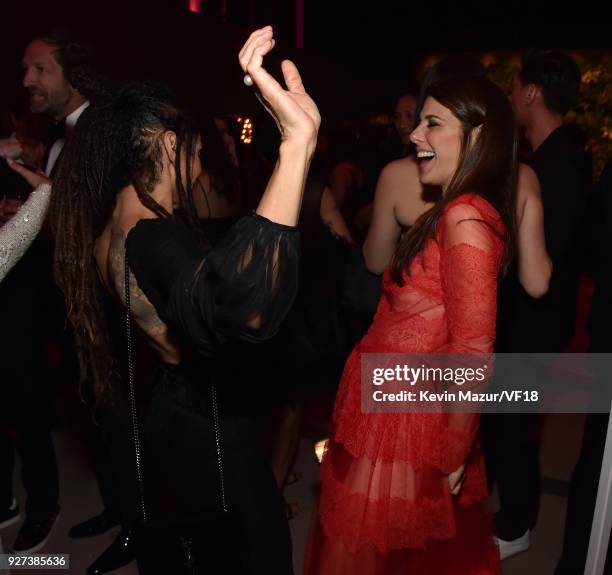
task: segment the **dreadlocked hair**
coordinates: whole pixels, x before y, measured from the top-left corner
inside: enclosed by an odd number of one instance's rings
[[[91,380],[95,402],[112,399],[112,382],[118,375],[108,322],[103,304],[106,298],[98,273],[94,253],[95,242],[104,230],[113,213],[118,193],[129,185],[133,186],[142,204],[163,219],[172,215],[150,195],[162,174],[162,138],[165,131],[176,132],[176,150],[175,154],[176,188],[187,224],[196,229],[197,219],[191,195],[191,166],[198,136],[197,131],[173,103],[168,92],[151,83],[126,86],[113,97],[91,105],[82,114],[64,149],[54,182],[50,213],[56,241],[54,264],[55,278],[65,297],[69,319],[73,328],[80,370],[80,390],[86,381]]]
[[[430,86],[426,94],[447,108],[462,124],[462,143],[457,168],[442,197],[431,209],[421,216],[407,232],[398,245],[392,262],[391,277],[396,284],[404,285],[404,273],[409,273],[410,263],[423,249],[427,240],[435,237],[439,220],[447,205],[462,194],[471,193],[479,195],[487,200],[499,213],[505,225],[506,231],[504,239],[505,250],[500,277],[504,275],[509,268],[514,251],[516,232],[515,207],[517,157],[518,143],[513,113],[507,98],[495,84],[483,77],[466,77],[447,80]]]

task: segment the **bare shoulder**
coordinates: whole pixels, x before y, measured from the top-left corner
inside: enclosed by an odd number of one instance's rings
[[[383,169],[381,173],[381,177],[392,179],[402,179],[408,177],[416,177],[418,180],[418,166],[413,157],[405,157],[393,161],[387,164]]]
[[[413,200],[420,197],[421,187],[419,180],[418,167],[415,161],[411,158],[401,158],[386,165],[381,172],[378,182],[377,193],[393,199],[393,203],[398,203]]]
[[[538,181],[536,173],[530,166],[522,162],[518,162],[518,176],[519,180],[530,181]]]
[[[396,160],[385,166],[380,178],[380,191],[389,197],[389,202],[393,204],[396,218],[399,224],[403,226],[410,226],[426,211],[433,205],[430,199],[425,197],[424,189],[420,182],[418,165],[414,158],[409,157]]]
[[[115,292],[123,301],[124,287],[125,241],[129,231],[137,222],[136,218],[126,227],[126,222],[119,222],[115,219],[111,219],[94,243],[94,254],[98,268],[98,272],[106,290],[110,292]]]
[[[524,201],[533,196],[540,196],[540,187],[538,178],[534,170],[524,163],[519,163],[518,167],[517,186],[517,194],[519,202]]]

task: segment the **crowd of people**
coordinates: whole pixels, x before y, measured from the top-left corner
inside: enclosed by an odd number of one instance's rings
[[[29,94],[29,110],[15,105],[2,143],[0,257],[2,345],[0,528],[22,518],[13,485],[15,448],[21,461],[26,513],[16,540],[3,545],[18,554],[43,550],[60,510],[58,472],[52,436],[54,394],[68,390],[87,407],[87,437],[104,506],[102,513],[71,528],[70,537],[90,537],[121,525],[114,543],[89,567],[88,574],[106,573],[136,559],[140,573],[293,573],[289,521],[301,509],[283,498],[283,487],[292,481],[304,399],[321,389],[338,389],[320,473],[320,492],[304,559],[304,574],[499,574],[502,560],[529,548],[539,506],[538,417],[530,414],[364,413],[360,402],[363,353],[422,353],[563,352],[574,334],[584,249],[598,252],[590,350],[612,352],[609,242],[612,223],[609,168],[594,187],[588,154],[564,119],[579,95],[580,73],[574,60],[562,51],[531,51],[524,54],[510,97],[488,79],[478,59],[451,55],[430,68],[416,93],[400,94],[390,130],[378,138],[342,121],[322,132],[320,114],[292,61],[282,61],[282,84],[262,64],[275,43],[271,26],[252,33],[238,55],[247,90],[253,90],[278,130],[274,147],[241,146],[231,114],[184,109],[169,88],[148,81],[112,87],[97,74],[84,44],[59,31],[35,38],[25,47],[23,85]],[[608,417],[588,415],[582,452],[572,478],[564,544],[556,575],[583,573]],[[598,245],[585,245],[582,236],[589,206],[597,205]],[[491,517],[485,502],[496,484],[501,509]],[[53,387],[51,372],[65,380],[61,391]]]

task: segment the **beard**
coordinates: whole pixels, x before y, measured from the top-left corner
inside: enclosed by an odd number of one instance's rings
[[[30,94],[30,110],[35,113],[45,113],[48,106],[48,97],[47,93],[40,90],[29,90]]]
[[[30,89],[30,110],[35,113],[43,113],[55,117],[62,117],[70,101],[72,96],[69,91],[62,90],[55,92],[48,92],[37,89]]]

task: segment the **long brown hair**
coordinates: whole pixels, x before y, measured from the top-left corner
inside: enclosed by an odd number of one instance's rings
[[[198,135],[176,106],[171,101],[168,93],[156,86],[140,84],[127,86],[113,98],[90,106],[81,116],[63,151],[58,171],[54,180],[50,212],[56,243],[54,266],[55,278],[65,297],[69,319],[73,328],[80,368],[80,384],[91,377],[95,400],[108,399],[111,395],[111,383],[116,372],[108,321],[102,302],[106,299],[97,271],[94,255],[94,242],[103,231],[112,214],[118,193],[129,185],[133,185],[141,202],[163,219],[171,215],[149,195],[161,176],[162,134],[169,129],[177,134],[176,157],[176,187],[191,222],[196,221],[191,195],[191,162]],[[185,154],[186,174],[181,175],[181,157]]]
[[[502,274],[506,271],[510,263],[514,249],[515,227],[515,199],[517,159],[517,140],[514,116],[508,100],[501,90],[486,78],[474,77],[459,79],[453,79],[431,86],[426,93],[449,110],[462,124],[462,140],[458,166],[443,196],[434,207],[420,217],[404,236],[396,249],[392,265],[391,276],[398,285],[403,285],[403,274],[415,256],[420,253],[428,239],[435,237],[438,222],[447,205],[456,198],[467,193],[480,195],[496,208],[505,224],[506,230],[505,252],[502,269]],[[478,126],[479,131],[475,138],[471,135]]]

